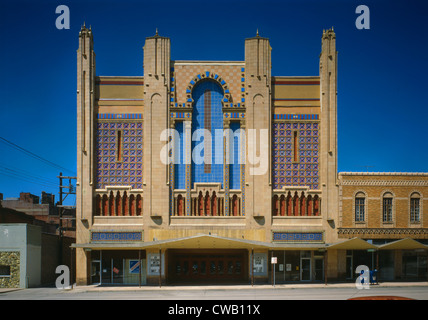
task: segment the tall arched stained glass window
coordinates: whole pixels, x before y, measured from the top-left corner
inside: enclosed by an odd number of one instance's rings
[[[222,141],[218,141],[216,150],[216,140],[215,129],[223,129],[223,116],[222,109],[223,89],[215,81],[205,80],[194,87],[192,94],[194,104],[192,118],[192,152],[191,179],[192,183],[209,182],[220,183],[223,189],[223,164],[216,161],[216,156],[222,157],[223,149],[219,150],[218,146],[222,147]]]

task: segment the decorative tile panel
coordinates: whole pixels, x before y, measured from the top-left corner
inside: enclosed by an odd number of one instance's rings
[[[96,170],[96,189],[102,189],[108,186],[131,186],[132,189],[142,189],[143,165],[143,123],[141,114],[127,114],[127,118],[122,118],[117,114],[99,114],[97,123],[95,152],[96,156],[95,162]],[[118,144],[119,130],[121,139],[119,149]],[[118,157],[118,151],[120,149],[122,154]]]
[[[307,186],[311,189],[319,189],[319,121],[305,121],[306,119],[310,120],[315,119],[317,115],[297,115],[296,119],[300,118],[300,120],[289,122],[275,121],[273,124],[272,152],[273,180],[273,189],[280,189],[285,186]],[[281,115],[288,119],[293,119],[295,115]]]
[[[130,232],[126,231],[120,232],[112,232],[114,231],[102,232],[94,231],[92,232],[91,233],[91,241],[95,242],[99,241],[100,242],[126,242],[143,241],[142,231],[136,232]]]
[[[310,233],[298,232],[273,232],[273,236],[272,241],[275,242],[322,242],[324,241],[322,232],[314,232]]]

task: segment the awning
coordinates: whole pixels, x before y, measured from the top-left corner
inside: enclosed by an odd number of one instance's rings
[[[413,239],[409,238],[406,238],[395,241],[379,246],[380,251],[381,250],[387,250],[402,249],[406,249],[410,250],[415,249],[428,249],[428,246],[421,243]]]
[[[327,246],[327,249],[334,249],[353,250],[362,250],[373,249],[377,249],[378,247],[374,245],[369,243],[366,241],[356,237],[355,238],[349,239],[344,241],[331,244]]]
[[[72,248],[82,248],[98,250],[112,250],[116,249],[127,250],[132,250],[156,248],[169,249],[258,249],[262,248],[267,249],[272,245],[269,243],[250,240],[231,238],[221,237],[213,235],[204,235],[199,235],[181,238],[136,243],[116,242],[118,243],[110,242],[95,242],[80,244],[73,244]]]

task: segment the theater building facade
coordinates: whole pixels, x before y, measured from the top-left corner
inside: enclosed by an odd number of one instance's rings
[[[243,61],[195,61],[171,60],[171,39],[156,34],[145,39],[143,77],[96,75],[93,30],[81,27],[77,54],[77,197],[76,280],[79,285],[99,283],[106,284],[267,283],[275,276],[276,282],[355,280],[355,269],[360,263],[379,270],[385,279],[427,278],[428,174],[381,174],[337,173],[337,62],[336,37],[333,30],[322,31],[319,75],[306,77],[272,76],[270,40],[258,35],[245,40]]]

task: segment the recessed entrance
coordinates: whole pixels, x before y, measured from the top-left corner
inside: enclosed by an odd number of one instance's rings
[[[171,283],[190,283],[195,282],[202,283],[236,283],[248,281],[248,252],[244,250],[169,250],[168,255],[168,281]]]

